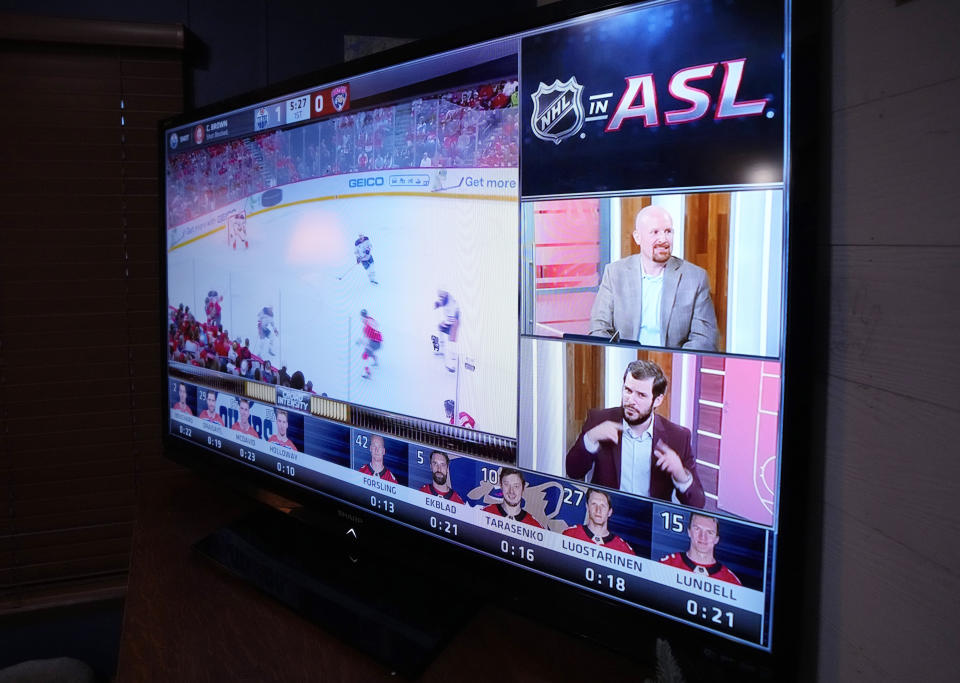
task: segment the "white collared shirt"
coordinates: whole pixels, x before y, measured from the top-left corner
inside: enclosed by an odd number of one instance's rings
[[[645,273],[641,264],[641,319],[637,339],[640,344],[647,346],[661,346],[661,307],[664,278],[664,270],[657,275],[649,275]]]

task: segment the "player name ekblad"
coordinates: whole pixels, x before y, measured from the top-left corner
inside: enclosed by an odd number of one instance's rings
[[[298,455],[297,451],[281,446],[270,444],[269,449],[271,453],[278,456],[289,460],[296,461]]]
[[[733,590],[734,586],[724,583],[711,581],[688,572],[682,572],[677,575],[676,580],[679,585],[689,588],[697,589],[708,593],[712,593],[733,601],[737,601]]]
[[[616,551],[607,550],[601,546],[582,543],[564,535],[561,539],[561,546],[564,550],[568,550],[595,560],[599,560],[622,567],[634,570],[639,574],[642,570],[642,566],[637,559],[632,556]]]
[[[380,479],[364,476],[362,481],[365,486],[386,492],[392,495],[397,495],[397,487]]]
[[[456,514],[458,513],[458,509],[457,505],[443,499],[428,494],[426,497],[426,505],[430,506],[447,513]]]
[[[544,535],[543,530],[526,524],[514,522],[504,518],[490,515],[486,517],[487,525],[495,527],[501,530],[508,531],[516,535],[526,538],[532,538],[543,543]]]

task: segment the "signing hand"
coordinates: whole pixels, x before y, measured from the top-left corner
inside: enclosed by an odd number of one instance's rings
[[[656,459],[656,464],[661,470],[669,473],[674,480],[680,483],[688,481],[692,476],[684,467],[679,455],[660,438],[654,448],[654,455]]]
[[[584,434],[586,437],[597,443],[604,441],[617,442],[623,429],[622,423],[610,420],[608,420],[597,425]]]

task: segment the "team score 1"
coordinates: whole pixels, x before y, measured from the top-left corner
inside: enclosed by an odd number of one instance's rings
[[[444,520],[431,516],[430,519],[430,524],[431,528],[440,532],[454,536],[458,536],[458,525],[448,520]]]
[[[394,502],[388,499],[382,499],[374,495],[370,495],[370,504],[374,509],[391,514],[395,514],[395,506]]]
[[[187,437],[192,437],[192,429],[183,425],[179,425],[179,433]]]
[[[295,468],[294,466],[284,462],[278,462],[276,465],[276,471],[291,478],[295,476]]]
[[[253,451],[251,451],[240,447],[239,452],[240,458],[246,460],[250,462],[256,462],[256,453]]]
[[[686,602],[686,609],[688,613],[693,616],[697,616],[704,620],[708,620],[713,623],[720,624],[725,624],[732,629],[734,625],[734,613],[731,611],[724,612],[721,608],[713,606],[700,606],[696,600],[691,599]]]
[[[515,546],[505,539],[501,541],[500,548],[503,553],[512,557],[518,557],[529,562],[534,562],[534,552],[533,548],[521,545]]]
[[[597,571],[591,567],[585,567],[585,579],[592,585],[599,585],[604,587],[608,587],[619,592],[625,592],[626,586],[626,581],[624,577],[609,573],[605,574]]]
[[[207,440],[208,445],[210,445],[220,449],[222,448],[222,442],[220,438],[214,437],[208,435]]]

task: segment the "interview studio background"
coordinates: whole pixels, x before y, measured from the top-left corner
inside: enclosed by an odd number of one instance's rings
[[[644,206],[662,206],[673,218],[674,235],[672,255],[706,270],[718,325],[717,351],[755,356],[778,357],[780,353],[783,265],[783,191],[776,188],[747,191],[631,196],[526,202],[522,211],[523,235],[524,334],[556,338],[566,333],[589,334],[590,310],[605,267],[613,261],[640,253],[633,237],[636,215]]]

